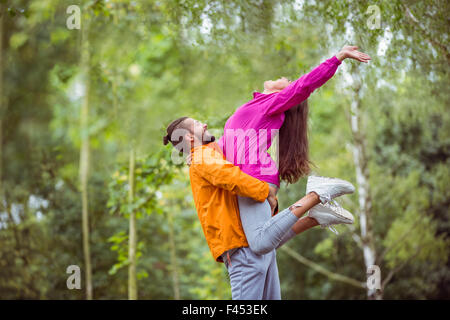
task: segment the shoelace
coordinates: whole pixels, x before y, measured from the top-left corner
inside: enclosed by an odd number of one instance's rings
[[[339,235],[338,231],[332,226],[330,225],[325,227],[328,227],[328,229],[337,235]]]
[[[321,224],[321,226],[320,224],[321,228],[327,228],[331,231],[337,235],[339,234],[338,232],[332,225],[328,224]]]
[[[339,202],[338,202],[334,199],[332,199],[330,194],[328,194],[323,197],[327,200],[326,201],[325,204],[329,204],[330,206],[334,206],[339,215],[345,217],[342,212],[343,212],[343,208]]]
[[[331,225],[325,224],[321,225],[322,228],[324,228],[328,227],[330,231],[334,232],[337,236],[339,234],[337,230]],[[297,204],[294,204],[290,207],[294,206],[292,207],[300,207],[303,205]],[[333,201],[337,203],[336,201],[332,200]],[[341,208],[339,205],[338,208]]]
[[[330,206],[334,206],[339,215],[343,216],[342,212],[343,208],[342,207],[336,200],[332,199],[330,194],[328,194],[323,197],[327,200],[325,204],[329,204]],[[337,235],[339,234],[338,231],[331,225],[325,224],[321,226],[324,228],[328,227],[328,229]]]
[[[344,210],[340,203],[336,202],[338,201],[332,200],[332,203],[330,205],[334,207],[334,208],[340,216],[345,217],[344,213],[343,215],[343,210]]]

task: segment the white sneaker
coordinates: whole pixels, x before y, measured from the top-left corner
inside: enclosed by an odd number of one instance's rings
[[[306,194],[313,192],[319,195],[320,201],[324,204],[331,201],[335,198],[344,194],[352,194],[355,190],[354,186],[350,182],[340,179],[336,178],[332,178],[317,176],[309,176],[308,179],[306,189]]]
[[[332,225],[340,224],[354,224],[354,218],[352,214],[348,211],[341,207],[330,203],[320,204],[315,206],[309,210],[308,216],[315,219],[319,223],[322,228],[329,227],[330,230],[338,235],[337,231]]]

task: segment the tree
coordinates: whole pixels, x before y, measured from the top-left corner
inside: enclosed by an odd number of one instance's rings
[[[2,171],[3,164],[2,163],[3,154],[2,150],[3,144],[2,131],[3,131],[2,127],[3,117],[4,108],[4,104],[3,81],[3,14],[4,16],[3,4],[0,4],[0,199],[3,198]]]
[[[88,34],[89,34],[89,15],[85,13],[85,18],[83,21],[81,47],[81,66],[82,80],[84,88],[80,119],[81,146],[80,153],[80,183],[82,206],[82,219],[83,241],[83,246],[85,266],[86,296],[89,301],[93,298],[92,273],[90,254],[89,235],[89,219],[88,186],[89,162],[89,105],[90,83],[90,50]]]
[[[206,122],[218,139],[228,117],[268,80],[284,75],[294,80],[337,52],[344,44],[356,44],[373,58],[368,66],[345,61],[334,78],[310,97],[310,152],[316,174],[352,180],[358,192],[338,198],[344,207],[355,214],[355,226],[337,226],[339,237],[317,228],[293,239],[277,256],[284,299],[357,299],[372,298],[399,299],[446,299],[449,295],[450,281],[448,223],[450,164],[448,128],[450,124],[448,62],[448,1],[378,1],[372,4],[362,1],[201,1],[88,1],[83,8],[82,30],[66,28],[68,0],[2,0],[0,67],[0,209],[0,297],[7,299],[85,299],[85,290],[67,290],[65,269],[70,265],[87,265],[83,245],[88,237],[92,288],[97,299],[120,299],[133,296],[140,299],[231,299],[226,269],[212,259],[197,216],[190,188],[187,167],[172,166],[169,148],[161,146],[165,125],[178,116],[190,116]],[[303,195],[306,178],[296,184],[282,187],[278,196],[283,209]],[[370,263],[381,267],[381,290],[367,291],[365,280]],[[368,10],[369,6],[379,7],[379,28],[371,26],[378,12]]]

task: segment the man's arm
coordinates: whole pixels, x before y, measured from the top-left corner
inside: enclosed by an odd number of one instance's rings
[[[191,170],[215,186],[232,192],[240,196],[249,197],[259,202],[262,202],[270,196],[274,196],[274,189],[270,190],[269,185],[265,182],[259,180],[241,171],[239,167],[235,166],[230,162],[222,158],[222,154],[211,148],[207,147],[195,152],[191,165]],[[198,159],[200,155],[202,159]],[[199,153],[203,151],[201,155]]]

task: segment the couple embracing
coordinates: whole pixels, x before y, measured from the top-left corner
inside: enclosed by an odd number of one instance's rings
[[[288,183],[294,183],[311,172],[308,154],[307,121],[308,109],[307,99],[314,90],[322,86],[333,76],[344,59],[352,59],[367,63],[371,58],[366,54],[358,51],[356,46],[345,46],[340,52],[293,82],[285,78],[264,82],[264,92],[253,92],[253,99],[238,108],[225,124],[223,136],[217,141],[207,130],[207,125],[189,117],[182,117],[170,122],[163,144],[171,143],[175,148],[188,156],[190,167],[189,172],[194,201],[204,234],[214,259],[225,264],[230,280],[232,299],[257,300],[272,300],[281,299],[280,284],[276,260],[276,249],[297,235],[316,226],[327,227],[336,232],[332,226],[338,224],[352,224],[354,220],[352,214],[340,206],[334,199],[345,194],[354,193],[354,188],[351,183],[340,179],[315,176],[308,176],[305,196],[284,210],[279,211],[276,195],[282,180]],[[278,167],[268,152],[274,137],[273,132],[279,133],[279,162]]]

